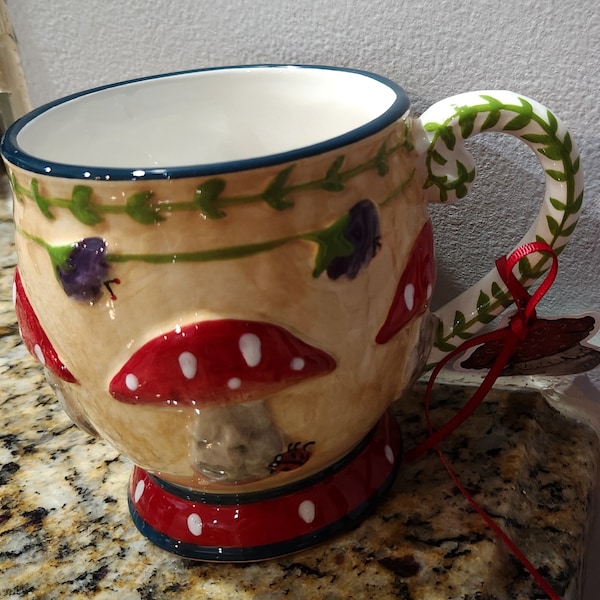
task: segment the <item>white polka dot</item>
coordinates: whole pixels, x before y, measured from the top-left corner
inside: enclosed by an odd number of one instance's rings
[[[195,356],[190,352],[187,351],[180,354],[178,358],[179,365],[181,370],[183,374],[186,379],[190,380],[194,378],[197,372],[197,360]]]
[[[142,496],[144,492],[145,488],[145,483],[143,480],[139,480],[137,484],[134,493],[134,503],[138,503]]]
[[[300,371],[304,368],[305,364],[305,362],[303,358],[299,357],[294,357],[290,362],[290,368],[295,371]]]
[[[191,534],[197,537],[201,535],[202,533],[203,524],[200,516],[195,513],[191,513],[187,519],[187,527]]]
[[[251,367],[257,366],[260,362],[262,357],[261,350],[261,343],[260,339],[257,335],[250,333],[246,333],[241,336],[239,340],[239,348],[247,365]]]
[[[131,391],[135,391],[138,389],[139,385],[139,381],[137,377],[132,373],[130,373],[126,375],[125,380],[125,384],[127,388]]]
[[[415,288],[413,284],[407,284],[404,290],[404,299],[406,307],[410,312],[414,308],[414,304]]]
[[[241,385],[241,379],[236,377],[232,377],[234,378],[229,379],[227,383],[227,385],[230,389],[234,390],[235,389],[239,389]]]
[[[309,500],[305,500],[301,502],[298,508],[298,513],[300,517],[304,522],[308,523],[312,523],[315,518],[315,504]]]
[[[431,284],[428,284],[426,292],[426,297],[428,300],[431,299],[433,291],[433,288]]]
[[[389,445],[385,445],[384,452],[385,456],[389,463],[393,465],[395,461],[394,453],[392,449]]]
[[[35,356],[36,356],[39,361],[42,365],[45,365],[45,358],[43,354],[42,350],[39,344],[35,344],[34,349]]]

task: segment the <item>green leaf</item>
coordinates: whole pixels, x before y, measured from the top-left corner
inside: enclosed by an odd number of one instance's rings
[[[505,106],[504,105],[501,101],[497,99],[492,96],[484,94],[481,94],[480,97],[486,101],[489,105],[490,106],[492,111],[501,109]]]
[[[471,335],[468,331],[465,316],[459,309],[454,314],[454,328],[452,331],[453,335],[455,335],[464,340],[470,339]]]
[[[548,169],[544,171],[553,179],[559,182],[563,182],[567,180],[565,173],[563,172],[551,169]]]
[[[572,167],[573,171],[574,175],[575,174],[579,171],[580,165],[580,157],[578,156],[574,162]]]
[[[500,119],[501,115],[501,110],[493,110],[489,112],[489,113],[481,126],[481,132],[492,128],[497,124]]]
[[[386,143],[384,142],[379,149],[375,158],[375,164],[377,172],[380,176],[384,176],[389,172],[388,156],[387,152]]]
[[[150,191],[142,191],[134,194],[129,197],[126,202],[125,211],[132,219],[141,224],[147,225],[156,224],[164,219],[158,214],[157,209],[150,206],[150,200],[154,193]]]
[[[555,254],[558,256],[562,253],[567,246],[567,244],[565,244],[563,245],[558,247],[554,247],[553,249]]]
[[[455,330],[463,330],[466,326],[466,319],[464,313],[458,310],[455,313],[453,321],[453,329],[456,335],[457,331]]]
[[[92,203],[93,190],[89,186],[81,185],[75,185],[72,191],[71,202],[69,205],[69,209],[74,216],[82,223],[86,225],[91,226],[98,224],[104,219],[94,210]]]
[[[573,146],[571,137],[568,131],[567,131],[564,138],[563,143],[566,152],[569,153],[572,151]]]
[[[461,184],[456,187],[455,193],[457,198],[460,199],[464,198],[468,193],[468,189],[466,185],[462,184]]]
[[[332,261],[336,258],[350,256],[355,250],[354,245],[345,237],[345,233],[349,219],[349,214],[345,214],[330,226],[323,230],[318,232],[313,232],[301,237],[304,239],[318,243],[318,249],[315,261],[315,266],[313,272],[313,277],[317,278],[326,270]]]
[[[456,349],[456,346],[449,343],[439,338],[435,341],[435,347],[439,349],[440,351],[445,352],[451,352]]]
[[[549,200],[551,204],[555,209],[560,211],[564,211],[567,209],[567,205],[555,198],[550,197]]]
[[[468,176],[468,171],[466,167],[462,162],[457,160],[456,162],[457,172],[457,177],[461,182],[466,181],[466,180]]]
[[[467,139],[471,135],[473,131],[476,115],[476,114],[473,110],[469,109],[469,111],[464,113],[460,115],[458,122],[461,132],[463,139]]]
[[[433,122],[428,122],[423,125],[423,126],[426,131],[433,132],[437,131],[445,127],[444,125]]]
[[[560,149],[556,146],[548,146],[546,147],[540,148],[539,147],[537,151],[541,154],[552,160],[561,160],[562,156]]]
[[[549,230],[552,235],[556,237],[556,236],[560,235],[560,225],[552,216],[548,215],[547,214],[546,218]]]
[[[521,97],[519,97],[519,101],[521,104],[524,110],[524,112],[530,116],[532,116],[534,111],[533,112],[533,107],[530,102],[528,102],[525,98]]]
[[[502,306],[507,306],[511,302],[508,294],[501,289],[497,282],[492,282],[491,288],[492,296],[498,301],[499,301]]]
[[[220,219],[226,216],[226,212],[218,207],[219,198],[226,186],[225,180],[221,178],[211,178],[198,186],[195,191],[194,198],[194,202],[199,208],[202,214],[209,219]]]
[[[15,174],[10,170],[8,174],[9,182],[13,192],[16,199],[19,203],[23,204],[24,201],[22,195],[21,187],[17,181]]]
[[[455,146],[456,142],[456,137],[452,128],[450,127],[443,127],[439,132],[440,137],[446,146],[449,150],[453,150]]]
[[[523,113],[517,115],[503,126],[503,130],[510,131],[516,131],[524,128],[529,125],[532,117],[528,114]]]
[[[443,166],[447,163],[447,159],[435,149],[431,149],[430,155],[433,161],[438,164]]]
[[[55,217],[49,208],[50,204],[47,199],[42,196],[39,191],[39,184],[38,180],[34,178],[31,182],[31,191],[33,198],[43,215],[47,218],[51,220],[55,220]]]
[[[478,315],[478,319],[481,323],[486,324],[490,323],[491,322],[495,319],[495,315],[494,315],[487,313],[482,313]]]
[[[525,140],[533,143],[542,144],[550,144],[553,142],[553,138],[546,134],[527,133],[522,135],[521,134],[521,138]]]
[[[558,123],[557,119],[553,113],[549,110],[547,110],[547,121],[553,133],[556,133],[558,129]]]
[[[574,231],[577,225],[577,221],[576,221],[569,226],[561,230],[560,235],[563,237],[567,237],[573,234]]]
[[[487,295],[482,289],[479,294],[476,306],[477,308],[477,312],[480,313],[488,311],[490,303],[490,298],[488,294]]]
[[[520,273],[522,277],[527,278],[533,278],[536,274],[533,269],[530,262],[529,257],[525,256],[518,263],[518,268]]]
[[[567,205],[567,210],[565,211],[569,214],[574,214],[578,213],[581,209],[584,195],[582,191],[573,202]]]
[[[293,164],[279,172],[263,192],[262,197],[271,207],[277,210],[284,210],[293,206],[293,203],[284,199],[287,193],[286,184],[295,165]]]
[[[343,155],[336,158],[327,171],[325,177],[325,179],[321,187],[326,190],[336,192],[344,189],[344,185],[339,171],[343,164],[345,158]]]
[[[436,336],[435,345],[440,351],[445,352],[449,352],[453,351],[456,347],[455,345],[451,344],[444,340],[444,333],[443,324],[439,320],[436,332]]]
[[[60,267],[65,269],[66,263],[72,252],[74,247],[77,244],[69,244],[67,245],[62,245],[54,246],[50,245],[46,246],[52,264],[55,269]]]
[[[431,175],[427,177],[423,184],[423,188],[426,189],[430,188],[431,187],[436,184],[435,183],[434,179]]]
[[[468,172],[466,165],[460,161],[456,161],[457,169],[457,176],[460,182],[463,183],[469,182],[473,182],[475,178],[475,168]]]

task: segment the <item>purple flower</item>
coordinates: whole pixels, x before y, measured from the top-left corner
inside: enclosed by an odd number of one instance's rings
[[[105,258],[107,244],[102,238],[90,237],[81,240],[71,246],[71,251],[63,262],[56,266],[57,276],[66,294],[75,300],[92,302],[100,296],[104,283],[108,277],[109,267]]]
[[[344,275],[353,280],[362,268],[366,268],[379,249],[380,245],[380,227],[378,214],[376,206],[369,199],[364,199],[353,206],[348,213],[348,219],[342,235],[349,241],[355,250],[348,256],[339,256],[333,259],[327,267],[327,274],[330,279],[335,280]]]

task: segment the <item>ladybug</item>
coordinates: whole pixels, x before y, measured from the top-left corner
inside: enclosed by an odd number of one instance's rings
[[[294,443],[289,443],[287,451],[281,454],[278,454],[269,466],[271,474],[292,471],[302,466],[308,461],[312,454],[308,447],[315,444],[315,441],[308,442],[301,446],[302,442],[299,441]]]

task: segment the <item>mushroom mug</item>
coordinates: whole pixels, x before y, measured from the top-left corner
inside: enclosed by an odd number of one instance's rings
[[[83,429],[108,441],[134,463],[128,495],[130,512],[137,527],[155,544],[182,556],[202,560],[250,561],[274,557],[310,546],[361,520],[391,485],[401,462],[401,431],[387,408],[423,371],[506,308],[513,301],[495,270],[434,314],[429,307],[435,280],[433,237],[428,202],[450,202],[467,195],[475,177],[474,161],[465,148],[465,140],[483,131],[504,131],[529,144],[545,170],[546,190],[539,214],[522,241],[544,240],[560,253],[575,227],[582,200],[582,177],[576,145],[562,121],[536,101],[508,91],[470,92],[439,101],[418,118],[411,115],[407,94],[391,80],[368,72],[323,66],[260,65],[207,69],[148,77],[81,92],[35,109],[10,127],[2,140],[2,152],[12,188],[18,265],[15,277],[15,308],[25,346],[41,363],[66,412]],[[527,286],[548,267],[542,254],[533,256],[519,275]]]

